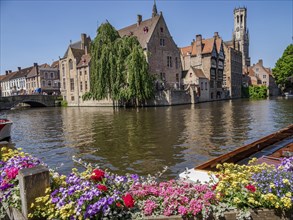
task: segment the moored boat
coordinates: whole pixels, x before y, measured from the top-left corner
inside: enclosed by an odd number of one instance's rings
[[[7,139],[9,139],[11,135],[11,127],[13,122],[11,120],[5,119],[0,119],[0,141]]]
[[[246,164],[253,158],[257,158],[259,163],[266,162],[264,163],[273,164],[277,166],[280,162],[282,157],[286,157],[293,156],[293,123],[287,127],[276,132],[251,143],[243,146],[233,151],[210,160],[202,164],[195,167],[184,172],[179,175],[180,178],[186,178],[196,182],[198,180],[203,182],[209,180],[208,170],[209,171],[217,170],[216,169],[217,164],[228,163]]]
[[[286,92],[284,93],[285,97],[293,97],[293,93],[289,92]]]

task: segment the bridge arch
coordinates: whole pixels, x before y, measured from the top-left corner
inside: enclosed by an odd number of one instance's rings
[[[47,107],[47,105],[43,103],[38,101],[24,100],[22,101],[16,101],[12,104],[14,105],[13,107],[21,103],[24,103],[30,105],[32,107]]]
[[[20,95],[18,96],[0,97],[0,110],[3,109],[9,109],[15,106],[20,103],[24,103],[28,104],[32,107],[54,107],[55,105],[56,100],[60,99],[59,98],[59,96],[43,95]]]

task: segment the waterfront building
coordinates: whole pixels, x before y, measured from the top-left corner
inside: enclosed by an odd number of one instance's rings
[[[2,95],[2,82],[5,77],[5,75],[0,75],[0,98]]]
[[[181,48],[181,57],[183,68],[183,70],[189,70],[191,66],[197,69],[201,69],[203,73],[208,80],[209,81],[207,90],[209,91],[209,100],[213,100],[220,99],[224,98],[223,87],[222,88],[223,82],[224,63],[225,57],[225,53],[223,47],[223,42],[221,38],[218,34],[218,32],[215,32],[214,37],[207,39],[203,39],[201,35],[196,35],[196,40],[193,40],[190,46],[185,47]]]
[[[191,98],[191,103],[202,102],[208,101],[209,99],[209,85],[208,87],[209,81],[207,77],[206,77],[201,69],[193,68],[195,67],[190,67],[189,70],[183,71],[182,70],[182,75],[183,83],[185,86],[185,90],[189,91]]]
[[[15,95],[18,93],[16,92],[20,90],[20,85],[23,86],[23,78],[21,75],[21,73],[22,71],[17,70],[19,71],[12,72],[11,70],[6,70],[5,73],[4,77],[2,78],[1,85],[1,92],[3,97]],[[15,75],[19,75],[20,77],[20,79],[14,77]],[[25,89],[25,84],[24,87]],[[24,70],[26,70],[25,68]],[[23,87],[22,88],[23,90]]]
[[[152,18],[144,20],[141,15],[137,15],[137,22],[118,31],[121,37],[126,36],[136,36],[142,48],[144,49],[147,61],[149,65],[149,73],[155,75],[158,81],[164,84],[165,89],[180,89],[181,85],[181,79],[182,67],[180,57],[180,52],[172,37],[170,33],[162,12],[158,14],[156,5],[154,2],[152,13]]]
[[[223,88],[226,93],[225,96],[228,98],[241,98],[241,94],[242,80],[243,76],[242,71],[243,67],[242,62],[242,55],[241,51],[237,50],[235,46],[236,43],[234,39],[233,41],[225,42],[224,41],[225,61],[225,65],[223,79]]]
[[[16,73],[11,71],[12,70],[7,70],[6,72],[5,70],[5,74],[3,78],[2,76],[1,85],[1,92],[3,97],[11,96],[12,92],[13,85],[11,85],[13,84],[9,82],[11,81],[9,81],[11,77]]]
[[[249,85],[265,85],[268,89],[268,95],[271,96],[275,96],[279,94],[279,90],[274,78],[272,74],[272,70],[269,68],[263,66],[263,60],[260,59],[257,63],[245,69],[246,70],[245,75],[246,75],[250,78],[249,83]]]
[[[46,64],[39,65],[35,62],[34,65],[31,70],[28,74],[26,78],[26,79],[28,94],[33,94],[38,93],[51,95],[54,94],[60,94],[59,70],[56,68],[52,68],[50,65]]]
[[[29,72],[31,71],[32,67],[28,67],[28,68],[21,69],[21,67],[18,67],[18,71],[16,71],[14,75],[11,77],[10,77],[9,81],[12,85],[12,95],[23,95],[27,94],[26,82],[26,78]]]
[[[145,53],[146,59],[149,65],[149,73],[155,76],[159,84],[164,85],[164,90],[180,90],[181,86],[181,78],[182,68],[179,49],[173,40],[167,26],[162,13],[158,14],[157,11],[156,4],[154,4],[151,19],[143,20],[141,15],[138,15],[136,23],[119,30],[117,31],[121,37],[126,36],[136,36]],[[90,37],[85,34],[81,34],[81,41],[79,41],[69,45],[65,55],[59,61],[61,81],[61,92],[63,99],[67,101],[68,106],[108,106],[113,105],[113,101],[110,98],[102,100],[90,100],[84,101],[82,97],[90,88],[90,60],[91,58],[88,49],[91,41]]]
[[[60,74],[61,90],[61,94],[64,100],[66,100],[69,106],[108,106],[112,105],[112,100],[108,98],[103,100],[88,100],[84,101],[82,97],[84,94],[90,90],[90,63],[91,57],[87,50],[90,48],[91,38],[84,33],[81,33],[81,40],[74,43],[70,43],[63,57],[59,61]]]

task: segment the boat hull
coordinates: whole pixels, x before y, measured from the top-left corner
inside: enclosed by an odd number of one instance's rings
[[[9,139],[11,135],[11,132],[12,122],[8,120],[5,120],[5,122],[0,123],[0,141],[7,139]]]

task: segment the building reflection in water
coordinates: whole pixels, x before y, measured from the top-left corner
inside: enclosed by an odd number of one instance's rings
[[[12,137],[17,147],[21,147],[27,152],[39,157],[52,167],[59,166],[61,162],[65,164],[59,169],[65,174],[73,167],[79,166],[70,159],[74,155],[88,162],[97,163],[103,168],[107,167],[117,173],[122,174],[126,172],[142,174],[153,174],[162,170],[164,166],[170,166],[165,176],[166,178],[175,177],[187,167],[190,168],[211,158],[220,155],[277,130],[293,122],[292,104],[291,100],[276,99],[257,101],[239,100],[204,103],[193,105],[154,108],[130,109],[122,109],[85,107],[29,109],[21,111],[7,112],[7,117],[15,122],[13,129]]]

